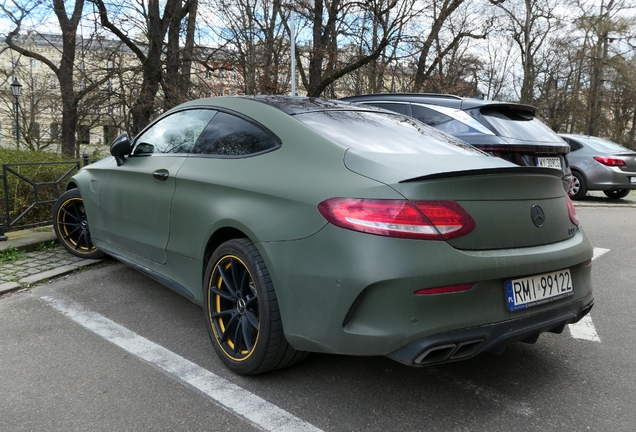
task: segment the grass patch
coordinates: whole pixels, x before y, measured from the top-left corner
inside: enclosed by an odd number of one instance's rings
[[[8,262],[21,259],[25,257],[27,253],[12,246],[5,250],[0,252],[0,263]]]
[[[51,241],[38,244],[35,246],[35,250],[38,251],[50,251],[55,250],[58,246],[59,248],[59,244],[56,240],[51,240]]]

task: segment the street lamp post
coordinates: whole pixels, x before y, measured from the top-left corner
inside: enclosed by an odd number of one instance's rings
[[[11,89],[12,93],[15,98],[15,104],[16,130],[16,139],[17,149],[19,150],[20,133],[19,122],[19,98],[21,91],[22,85],[18,82],[17,77],[14,77],[13,81],[11,84]]]

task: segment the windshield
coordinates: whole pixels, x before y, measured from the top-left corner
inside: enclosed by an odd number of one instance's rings
[[[537,142],[564,143],[562,139],[557,135],[547,126],[530,113],[526,111],[504,108],[482,108],[481,113],[484,117],[497,131],[500,136],[520,140]]]
[[[296,118],[319,133],[344,147],[369,152],[403,154],[461,154],[484,155],[484,153],[456,138],[409,117],[384,113],[361,111],[324,111],[298,114]]]

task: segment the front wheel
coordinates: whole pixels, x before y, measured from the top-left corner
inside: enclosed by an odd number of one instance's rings
[[[630,193],[630,189],[624,189],[620,190],[603,191],[606,196],[611,199],[621,199],[625,197]]]
[[[60,196],[56,202],[53,211],[53,224],[54,230],[59,242],[67,251],[76,256],[88,259],[100,259],[106,256],[105,254],[94,246],[91,239],[88,221],[86,215],[82,198],[78,189],[71,189]]]
[[[261,256],[254,244],[247,239],[235,239],[224,243],[215,251],[208,264],[205,275],[204,296],[204,308],[206,325],[216,353],[230,370],[241,375],[253,375],[292,365],[303,359],[307,353],[294,350],[285,339],[276,295],[268,272]]]

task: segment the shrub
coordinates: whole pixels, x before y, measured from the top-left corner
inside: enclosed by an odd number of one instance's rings
[[[29,164],[45,162],[53,162],[57,164],[12,166],[10,167],[15,173],[6,170],[7,195],[9,203],[10,220],[14,221],[35,202],[34,187],[19,176],[24,177],[35,183],[54,183],[49,185],[38,185],[38,202],[52,201],[50,203],[37,205],[28,211],[16,224],[12,229],[27,225],[39,225],[50,223],[53,202],[57,197],[55,182],[59,182],[58,189],[60,193],[65,190],[67,181],[78,169],[74,169],[69,174],[65,175],[73,166],[70,162],[76,162],[76,160],[65,158],[59,154],[40,151],[23,151],[4,148],[0,148],[0,164]],[[6,216],[6,207],[4,183],[0,183],[0,215]],[[5,228],[8,229],[7,221],[5,220]],[[64,165],[60,162],[68,162]]]

